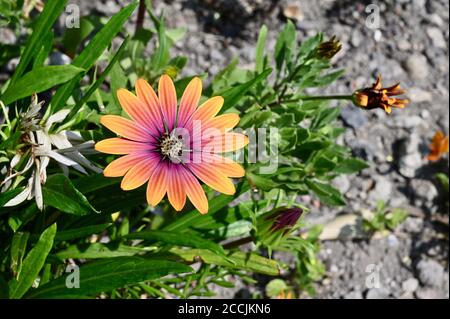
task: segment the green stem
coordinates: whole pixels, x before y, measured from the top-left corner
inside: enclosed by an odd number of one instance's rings
[[[352,99],[352,95],[331,95],[327,96],[301,96],[296,100],[350,100]]]

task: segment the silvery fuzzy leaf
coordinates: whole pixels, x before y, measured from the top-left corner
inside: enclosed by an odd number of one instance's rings
[[[10,163],[10,167],[13,168],[18,164],[21,158],[21,154],[17,154],[11,159]]]
[[[6,177],[2,183],[3,184],[4,184],[9,181],[15,177],[19,175],[21,175],[28,171],[33,165],[33,158],[30,156],[24,168],[20,171],[10,175]]]
[[[36,137],[36,141],[39,146],[38,147],[45,150],[51,150],[51,141],[49,136],[42,130],[39,130],[35,132]]]
[[[104,171],[103,170],[91,163],[88,159],[78,152],[71,152],[64,155],[71,159],[85,167],[97,173],[101,173]]]
[[[30,177],[28,184],[24,189],[24,190],[17,195],[6,203],[4,206],[6,207],[10,207],[18,205],[25,201],[27,199],[31,192],[31,185],[30,181],[31,179]]]
[[[35,199],[38,209],[42,211],[43,209],[43,200],[42,189],[40,172],[41,166],[40,162],[37,158],[36,161],[36,168],[34,172],[34,193]]]
[[[69,141],[76,142],[84,142],[84,140],[79,132],[73,131],[63,131],[63,132],[68,139]]]
[[[64,109],[57,112],[49,117],[45,124],[46,129],[48,130],[51,126],[54,123],[58,123],[64,120],[70,112],[70,110],[66,109]]]
[[[67,157],[71,159],[85,167],[95,172],[100,173],[103,171],[93,164],[86,158],[78,152],[79,147],[83,148],[87,148],[92,147],[92,142],[86,142],[73,147],[71,144],[64,133],[65,132],[59,132],[61,133],[49,135],[53,144],[59,149],[57,153],[63,154]]]

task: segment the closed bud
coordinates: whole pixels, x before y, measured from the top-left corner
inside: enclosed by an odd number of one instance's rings
[[[258,217],[256,234],[258,241],[267,247],[275,247],[280,245],[284,238],[288,237],[290,233],[296,229],[297,222],[304,211],[300,208],[296,207],[289,208],[285,207],[281,207]]]

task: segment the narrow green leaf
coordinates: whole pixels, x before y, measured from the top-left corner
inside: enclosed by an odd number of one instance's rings
[[[49,177],[43,189],[44,204],[58,209],[66,213],[80,216],[98,212],[89,202],[85,196],[75,188],[70,180],[62,174],[56,174]]]
[[[94,25],[90,22],[88,18],[82,17],[79,22],[79,28],[66,28],[65,32],[61,41],[66,53],[70,56],[73,57],[76,53],[81,43],[94,29]]]
[[[134,284],[162,277],[171,274],[176,275],[193,271],[191,267],[170,261],[149,259],[140,257],[117,257],[94,262],[80,267],[80,288],[74,289],[67,288],[66,281],[68,275],[64,275],[33,291],[26,296],[28,298],[66,298],[84,296],[94,296],[102,292],[124,287],[128,285]]]
[[[106,187],[120,183],[120,179],[114,178],[109,178],[105,177],[102,173],[98,174],[94,174],[81,177],[73,181],[74,187],[84,194],[99,190]]]
[[[88,71],[110,44],[112,40],[122,28],[124,24],[128,19],[137,6],[137,2],[134,2],[124,8],[110,19],[106,25],[97,33],[82,52],[74,59],[72,64]],[[51,103],[54,113],[60,110],[63,106],[80,80],[79,76],[68,83],[59,88],[53,97]]]
[[[21,274],[18,280],[16,279],[12,279],[9,284],[9,298],[14,299],[21,298],[30,288],[41,270],[50,251],[53,245],[53,241],[57,228],[55,223],[44,231],[40,237],[37,243],[30,251],[25,258],[23,262]]]
[[[179,232],[175,232],[155,230],[149,231],[144,231],[132,233],[124,237],[127,239],[139,239],[155,241],[159,241],[167,244],[181,246],[197,248],[206,249],[219,254],[223,254],[224,252],[222,246],[192,233],[188,233],[180,234]]]
[[[85,237],[102,232],[111,225],[113,224],[111,223],[103,223],[105,224],[92,225],[78,228],[61,231],[57,232],[57,233],[54,240],[57,242],[58,241],[66,241]]]
[[[151,249],[147,248],[137,247],[124,245],[119,243],[114,242],[106,244],[99,243],[85,244],[73,245],[55,254],[54,256],[61,259],[86,259],[105,258],[109,258],[127,256],[133,256],[139,254],[145,253],[150,251]]]
[[[19,278],[22,267],[22,261],[25,254],[29,236],[29,232],[16,232],[13,236],[10,251],[11,258],[10,267],[16,278]]]
[[[263,257],[253,253],[249,253],[238,251],[230,253],[226,253],[226,258],[213,253],[208,250],[196,249],[187,249],[173,248],[168,252],[188,262],[193,262],[200,258],[204,263],[209,264],[218,265],[235,269],[240,269],[255,272],[272,276],[278,276],[280,273],[280,267],[277,261]]]
[[[53,48],[54,34],[52,33],[48,33],[42,42],[41,49],[40,49],[38,54],[35,56],[33,64],[33,69],[35,69],[39,67],[42,67],[46,59]]]
[[[122,43],[120,47],[108,65],[103,72],[97,79],[89,88],[87,91],[71,110],[67,118],[70,119],[74,116],[83,105],[87,102],[90,97],[98,88],[104,81],[106,77],[112,69],[113,67],[118,61],[122,55],[126,47],[129,40],[128,36]]]
[[[39,47],[43,38],[44,38],[47,33],[51,33],[50,30],[54,23],[66,6],[67,0],[50,0],[45,3],[44,9],[38,18],[32,34],[28,40],[25,48],[21,56],[20,61],[11,79],[11,84],[14,84],[15,81],[20,78],[26,69],[32,58],[39,50]]]
[[[268,29],[266,25],[263,25],[260,30],[256,47],[255,62],[256,72],[260,73],[263,71],[264,65],[264,50],[266,42],[267,34]]]
[[[239,101],[247,92],[251,88],[256,84],[259,83],[268,77],[272,71],[271,69],[266,69],[251,80],[237,86],[231,88],[225,91],[220,94],[224,99],[224,105],[222,111],[227,109],[236,105]]]
[[[19,79],[13,84],[9,86],[2,99],[5,104],[9,104],[21,98],[30,96],[34,93],[39,93],[47,90],[55,86],[66,82],[72,79],[84,71],[83,69],[72,65],[63,65],[61,66],[47,66],[36,68],[29,72]]]

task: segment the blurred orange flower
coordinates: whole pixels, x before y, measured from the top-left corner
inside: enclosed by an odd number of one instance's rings
[[[427,157],[428,160],[432,161],[436,161],[440,159],[444,154],[449,152],[449,137],[444,135],[445,134],[441,131],[437,131],[432,139],[432,143],[429,145],[430,151],[429,155]]]

